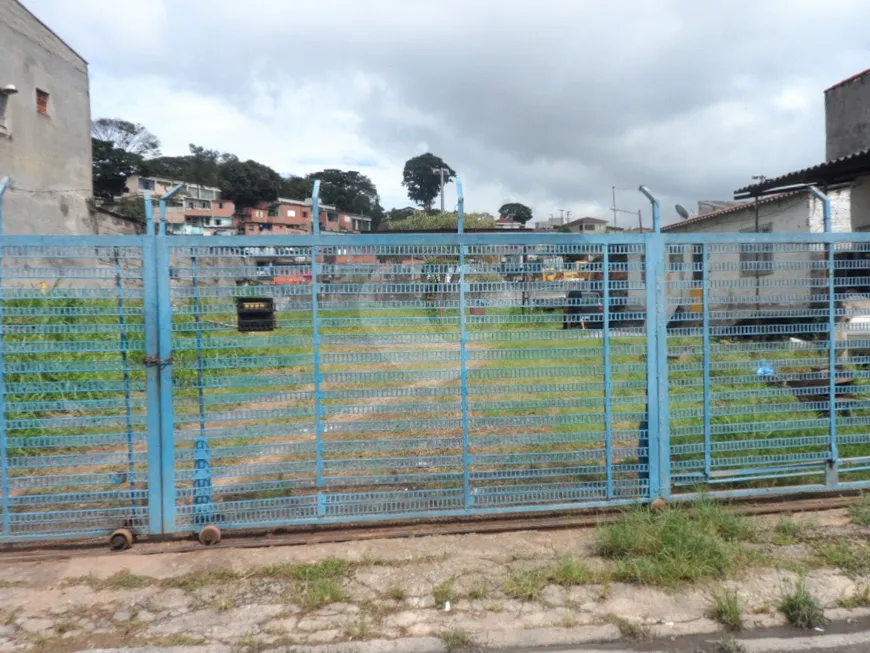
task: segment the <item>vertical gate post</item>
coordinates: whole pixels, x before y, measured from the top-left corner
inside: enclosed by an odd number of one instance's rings
[[[325,467],[324,456],[324,442],[323,438],[325,428],[322,402],[323,398],[322,384],[323,380],[321,360],[321,325],[319,313],[319,300],[321,268],[319,259],[320,255],[320,249],[319,245],[313,245],[310,252],[311,260],[311,273],[312,283],[311,287],[313,342],[314,385],[316,442],[315,441],[316,469],[317,507],[318,516],[324,517],[326,513],[325,496],[322,491],[325,485],[324,472]],[[314,181],[312,196],[312,234],[320,237],[320,210],[319,201],[320,179]]]
[[[142,251],[143,265],[144,314],[146,379],[147,434],[148,450],[148,494],[149,534],[164,534],[162,506],[163,486],[162,441],[161,434],[160,368],[156,363],[160,358],[158,315],[159,310],[157,290],[158,278],[155,243],[156,239],[151,191],[145,190],[145,206],[146,224]]]
[[[604,408],[606,483],[606,496],[608,500],[614,498],[613,467],[612,414],[612,385],[610,339],[610,276],[609,271],[610,245],[604,243],[602,255],[603,272],[602,276],[603,284],[603,312],[602,335],[604,374]]]
[[[179,184],[159,200],[159,224],[155,240],[158,313],[157,313],[159,338],[158,343],[159,356],[151,363],[157,366],[159,382],[161,446],[160,450],[162,479],[161,494],[163,533],[168,534],[176,531],[176,481],[175,458],[175,426],[173,396],[173,371],[172,364],[173,342],[170,268],[171,260],[166,231],[167,200],[179,192],[185,185]]]
[[[467,245],[459,243],[459,289],[460,353],[461,395],[463,458],[463,490],[465,510],[470,510],[473,506],[473,497],[471,493],[470,475],[472,460],[470,452],[467,362],[468,358],[467,345],[468,341],[467,318],[466,314],[467,308],[466,255]],[[455,179],[458,197],[458,234],[464,234],[464,197],[461,179],[457,176]]]
[[[650,500],[670,498],[671,489],[670,422],[668,375],[667,362],[667,248],[665,238],[661,233],[660,205],[658,201],[645,186],[640,186],[638,190],[649,199],[652,209],[654,232],[645,235],[647,332],[647,373],[648,395],[647,417],[648,431]]]
[[[705,481],[710,482],[712,470],[712,431],[711,420],[712,416],[711,399],[711,354],[709,305],[710,271],[709,258],[710,254],[708,243],[702,243],[702,326],[703,354],[704,432],[704,459]]]
[[[9,536],[11,527],[8,446],[8,437],[6,425],[6,396],[5,373],[4,331],[3,320],[3,304],[4,300],[2,286],[3,259],[2,254],[2,248],[0,248],[0,492],[2,492],[2,506],[0,510],[2,514],[2,536]],[[0,237],[3,232],[3,209],[4,195],[12,183],[10,177],[5,177],[0,180]]]
[[[837,415],[836,410],[836,380],[837,376],[836,363],[836,326],[835,247],[833,242],[826,243],[827,263],[828,299],[828,323],[829,339],[828,343],[829,363],[829,458],[826,473],[826,483],[830,486],[835,486],[838,482],[839,460],[839,454],[836,419]],[[808,190],[822,203],[824,231],[827,235],[833,232],[831,199],[815,186],[809,186]]]

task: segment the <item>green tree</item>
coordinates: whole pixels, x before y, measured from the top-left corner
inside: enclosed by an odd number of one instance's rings
[[[440,175],[433,171],[442,168],[446,169],[444,180],[446,184],[455,178],[455,171],[439,157],[431,153],[426,153],[407,160],[404,167],[402,185],[407,188],[409,199],[423,207],[427,210],[431,210],[433,202],[440,192]]]
[[[313,183],[309,182],[307,178],[294,175],[289,175],[282,180],[280,196],[288,199],[303,200],[307,199],[311,196],[313,188]]]
[[[514,202],[512,203],[506,203],[499,208],[499,216],[515,222],[519,222],[525,225],[528,222],[533,218],[532,210],[524,204]]]
[[[386,221],[383,225],[383,231],[421,231],[444,230],[456,231],[458,227],[458,214],[454,212],[434,213],[429,213],[422,211],[417,211],[404,219]],[[484,229],[494,229],[497,225],[496,220],[490,213],[467,213],[465,217],[465,230]]]
[[[160,140],[142,125],[119,119],[109,118],[100,118],[92,122],[91,128],[92,138],[112,143],[114,147],[129,153],[145,157],[151,157],[160,155]]]
[[[344,171],[337,169],[326,169],[321,171],[307,174],[304,178],[291,174],[282,181],[280,196],[292,199],[303,200],[311,197],[314,181],[319,179],[321,183],[320,190],[320,199],[322,203],[335,206],[339,211],[372,217],[373,229],[376,229],[384,214],[377,190],[370,178],[357,171]]]
[[[142,162],[141,156],[117,147],[109,141],[92,138],[92,170],[94,194],[101,197],[110,198],[124,193],[126,189],[125,183],[127,177],[137,172]]]
[[[220,165],[239,160],[235,155],[205,148],[191,143],[189,147],[190,154],[181,156],[166,156],[149,159],[143,163],[142,172],[146,175],[160,177],[208,186],[218,186],[220,181]]]
[[[236,159],[222,163],[219,167],[219,186],[224,198],[234,201],[238,209],[253,206],[260,201],[274,201],[277,197],[283,181],[280,175],[270,167],[252,160],[242,161]]]

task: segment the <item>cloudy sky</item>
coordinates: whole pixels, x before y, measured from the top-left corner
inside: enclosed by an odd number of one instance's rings
[[[674,221],[673,203],[694,206],[698,199],[726,199],[755,174],[776,175],[824,160],[823,89],[870,66],[870,4],[862,0],[653,0],[24,0],[26,5],[90,61],[92,116],[121,118],[143,123],[162,140],[164,154],[184,154],[190,142],[261,161],[283,173],[303,174],[328,167],[360,170],[374,179],[386,208],[409,204],[400,184],[405,159],[428,150],[443,158],[463,176],[467,209],[494,212],[506,200],[532,205],[537,220],[561,210],[607,218],[613,184],[619,188],[617,205],[632,212],[646,205],[633,188],[645,182],[661,197],[666,222]],[[451,186],[447,203],[456,202]]]

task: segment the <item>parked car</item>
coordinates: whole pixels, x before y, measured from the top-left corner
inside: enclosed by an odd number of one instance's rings
[[[567,329],[575,327],[586,328],[602,328],[603,322],[604,304],[600,293],[594,291],[580,290],[570,290],[567,294],[564,312],[563,328]]]

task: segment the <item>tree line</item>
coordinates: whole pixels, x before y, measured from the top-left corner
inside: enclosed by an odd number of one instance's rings
[[[383,222],[390,221],[394,226],[414,214],[414,226],[426,221],[411,209],[396,209],[385,213],[377,189],[369,177],[355,170],[326,169],[301,176],[292,174],[283,176],[269,166],[250,159],[243,161],[233,154],[190,143],[188,155],[165,156],[160,152],[160,140],[143,125],[115,118],[100,118],[92,122],[93,176],[94,194],[110,201],[126,192],[125,181],[132,174],[174,179],[186,182],[219,188],[223,198],[233,201],[238,208],[250,207],[261,201],[273,201],[280,197],[301,200],[309,198],[315,180],[320,180],[320,197],[322,202],[334,206],[340,211],[371,217],[374,230]],[[432,207],[441,190],[440,169],[444,170],[444,184],[452,183],[457,173],[444,160],[430,152],[407,159],[403,171],[402,184],[407,190],[408,198],[423,209],[424,214],[435,216]],[[532,219],[532,211],[522,203],[508,203],[499,208],[499,215],[525,224]],[[411,228],[405,225],[397,228]]]

